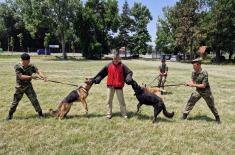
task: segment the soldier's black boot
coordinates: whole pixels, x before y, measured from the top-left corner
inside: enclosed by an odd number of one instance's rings
[[[40,119],[44,118],[44,116],[41,110],[40,112],[39,110],[38,115],[39,120]]]
[[[13,112],[11,111],[9,111],[9,113],[7,117],[6,116],[6,121],[8,121],[12,120],[13,116]]]
[[[219,116],[215,116],[217,124],[221,124],[221,121]]]
[[[180,119],[183,120],[187,119],[187,115],[189,115],[184,113],[183,114]]]

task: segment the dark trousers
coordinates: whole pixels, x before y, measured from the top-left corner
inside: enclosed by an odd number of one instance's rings
[[[206,102],[209,108],[215,117],[220,115],[218,113],[218,112],[215,106],[214,99],[214,98],[211,92],[205,93],[206,94],[202,93],[194,92],[191,94],[190,100],[189,98],[187,105],[186,103],[185,109],[183,113],[185,114],[189,114],[189,113],[193,108],[197,101],[202,97]]]
[[[159,76],[159,78],[158,87],[162,87],[164,90],[164,85],[166,81],[167,76]]]
[[[42,110],[40,106],[39,102],[37,98],[37,96],[32,86],[33,85],[30,85],[24,88],[16,88],[14,95],[14,96],[13,100],[11,104],[9,113],[13,114],[15,112],[18,105],[24,94],[26,94],[29,99],[31,102],[33,106],[36,111],[37,112],[41,112]]]

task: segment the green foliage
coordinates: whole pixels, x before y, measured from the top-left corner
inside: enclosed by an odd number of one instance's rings
[[[23,34],[21,33],[16,36],[18,37],[20,44],[21,49],[23,46]]]
[[[44,39],[44,47],[47,48],[48,48],[50,39],[51,37],[50,33],[46,33]]]
[[[9,42],[11,49],[12,52],[14,49],[14,38],[12,37],[10,37],[10,44]]]
[[[149,34],[147,29],[147,25],[152,19],[151,13],[150,12],[148,8],[140,3],[134,3],[134,5],[132,9],[131,10],[131,14],[134,18],[134,28],[135,32],[132,38],[132,42],[134,43],[132,49],[133,47],[133,53],[140,54],[146,54],[147,50],[148,52],[148,47],[147,42],[150,42],[151,40],[151,38]]]
[[[165,19],[158,18],[157,31],[156,33],[157,37],[156,41],[156,45],[161,52],[168,53],[172,53],[176,47],[175,38],[175,32],[176,27],[174,26],[175,24],[175,22],[173,18],[174,8],[166,7],[163,10],[163,11],[165,18]]]
[[[112,38],[110,32],[116,32],[118,28],[119,24],[118,7],[117,1],[115,0],[101,1],[103,0],[88,0],[85,4],[85,5],[81,12],[82,12],[81,16],[77,18],[74,25],[75,25],[75,29],[80,39],[81,50],[83,55],[87,58],[100,58],[105,54],[109,53],[110,51],[110,42],[112,42],[110,39]]]
[[[177,21],[176,26],[177,26],[175,32],[176,40],[176,44],[181,47],[184,51],[190,51],[190,52],[192,56],[194,42],[196,41],[200,32],[198,24],[200,13],[199,8],[200,10],[200,4],[198,0],[181,0],[181,1],[176,3],[175,10],[175,20]]]
[[[174,7],[164,9],[164,18],[158,20],[158,24],[157,37],[156,44],[159,49],[167,53],[169,52],[172,53],[174,49],[180,49],[181,52],[185,52],[190,51],[192,55],[192,51],[198,50],[198,46],[200,45],[200,42],[205,42],[206,45],[211,47],[216,53],[216,58],[218,63],[220,60],[221,50],[229,53],[229,59],[233,58],[232,57],[235,45],[235,21],[235,14],[234,10],[235,6],[235,2],[232,0],[218,0],[214,1],[210,0],[179,0]]]
[[[219,63],[220,59],[220,50],[222,50],[226,51],[230,53],[230,60],[231,58],[234,50],[235,44],[235,12],[234,10],[235,6],[235,2],[232,0],[216,0],[213,4],[211,10],[211,14],[208,14],[208,18],[210,19],[210,22],[207,27],[208,27],[210,38],[211,45],[215,50],[217,53],[217,60]]]
[[[116,48],[119,47],[125,47],[125,53],[128,50],[132,50],[131,48],[133,43],[132,42],[131,32],[135,31],[133,26],[134,22],[132,18],[131,17],[131,11],[127,2],[126,0],[122,8],[122,12],[120,16],[120,21],[119,34],[117,38],[117,41]]]

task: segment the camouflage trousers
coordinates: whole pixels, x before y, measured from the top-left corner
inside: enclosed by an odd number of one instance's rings
[[[28,86],[24,88],[18,88],[17,86],[14,94],[13,102],[11,103],[10,112],[10,113],[14,113],[15,112],[18,105],[24,94],[28,97],[36,111],[37,112],[41,112],[42,110],[40,106],[39,102],[37,98],[37,96],[32,86],[33,85]]]
[[[162,87],[164,90],[164,85],[166,81],[167,76],[159,76],[158,87]]]
[[[206,102],[211,111],[215,117],[220,115],[218,113],[218,112],[215,106],[214,99],[214,98],[211,92],[205,93],[203,93],[193,92],[185,107],[185,109],[183,113],[185,114],[189,114],[189,113],[193,108],[197,101],[202,97]]]

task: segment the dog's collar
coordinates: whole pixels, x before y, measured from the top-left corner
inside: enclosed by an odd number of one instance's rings
[[[79,89],[81,89],[88,95],[89,94],[87,90],[82,86],[80,86]]]

